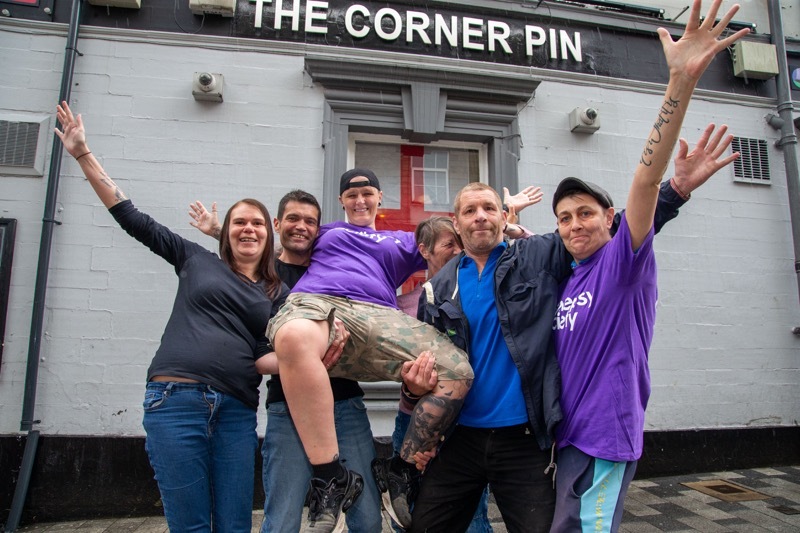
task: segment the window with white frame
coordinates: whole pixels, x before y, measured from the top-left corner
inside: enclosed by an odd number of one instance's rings
[[[411,167],[412,201],[422,203],[426,210],[450,210],[451,200],[449,182],[449,152],[442,150],[429,150],[422,156],[411,157]]]

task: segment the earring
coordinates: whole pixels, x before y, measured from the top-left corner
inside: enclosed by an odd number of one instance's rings
[[[382,205],[382,204],[380,201],[378,204],[378,207],[381,207]]]
[[[345,206],[342,206],[342,210],[345,210]]]

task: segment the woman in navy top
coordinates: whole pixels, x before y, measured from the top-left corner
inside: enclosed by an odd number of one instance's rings
[[[289,292],[274,270],[273,237],[268,210],[257,200],[245,199],[234,204],[225,216],[220,241],[219,256],[169,230],[137,209],[109,177],[87,146],[81,115],[74,116],[65,101],[56,109],[63,131],[55,130],[67,151],[76,159],[90,184],[120,226],[156,254],[172,264],[180,281],[170,317],[148,372],[143,424],[146,434],[146,448],[159,488],[169,528],[173,531],[216,531],[247,532],[251,530],[258,394],[261,377],[255,366],[255,359],[273,350],[264,335],[267,324]]]

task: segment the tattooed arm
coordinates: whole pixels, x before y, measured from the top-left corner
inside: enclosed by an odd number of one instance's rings
[[[55,133],[61,140],[65,149],[78,161],[84,174],[100,199],[107,208],[111,207],[122,201],[127,199],[123,192],[111,179],[91,152],[86,142],[86,137],[81,115],[74,116],[65,100],[61,105],[57,106],[57,118],[63,130],[55,129]]]
[[[636,170],[626,206],[626,216],[632,239],[633,250],[639,248],[652,227],[660,183],[667,167],[681,128],[692,94],[699,79],[718,52],[733,44],[739,38],[747,34],[748,30],[741,30],[725,38],[720,38],[738,8],[735,4],[721,19],[719,24],[714,23],[722,0],[713,0],[705,19],[700,23],[701,0],[694,0],[684,34],[678,41],[674,41],[665,28],[659,28],[658,32],[670,73],[669,82],[655,122],[649,135]]]

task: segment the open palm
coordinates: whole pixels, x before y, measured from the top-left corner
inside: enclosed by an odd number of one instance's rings
[[[735,4],[716,25],[716,16],[722,0],[713,0],[704,20],[700,23],[700,16],[701,0],[694,0],[689,18],[683,35],[678,41],[674,41],[668,31],[659,27],[658,32],[669,68],[672,73],[679,73],[694,80],[698,80],[713,59],[715,55],[741,37],[749,33],[749,29],[743,29],[725,38],[719,38],[726,30],[727,25],[740,7]]]
[[[65,149],[75,158],[88,151],[86,144],[86,137],[81,115],[74,116],[65,100],[62,104],[57,106],[57,118],[62,127],[62,131],[56,128],[54,131],[60,139]]]

